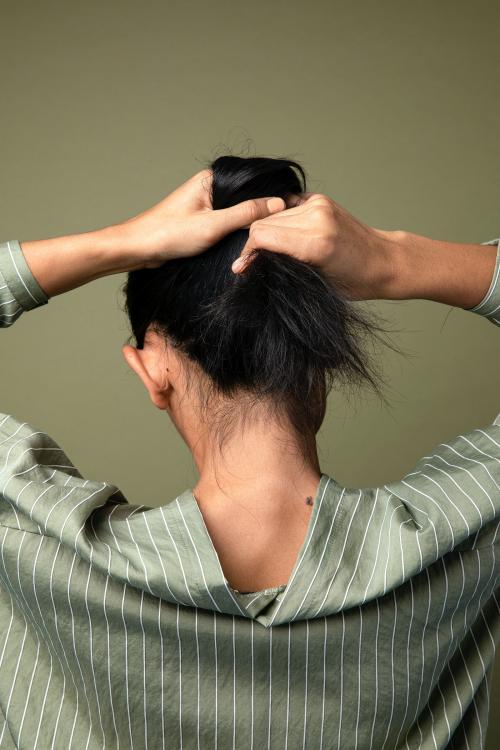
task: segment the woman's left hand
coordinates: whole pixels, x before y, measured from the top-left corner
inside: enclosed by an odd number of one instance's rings
[[[245,201],[225,209],[213,210],[211,203],[211,190],[212,172],[207,169],[197,173],[161,201],[145,211],[113,227],[119,238],[124,250],[137,255],[137,267],[156,268],[167,260],[174,258],[195,255],[210,247],[227,234],[240,228],[248,227],[254,222],[286,208],[285,200],[278,197],[263,198]]]
[[[21,247],[28,265],[36,280],[48,297],[63,293],[104,276],[146,268],[156,268],[170,259],[198,254],[210,247],[227,234],[284,209],[285,201],[277,196],[246,201],[225,209],[213,210],[211,206],[211,170],[203,170],[192,177],[164,199],[149,209],[125,221],[94,231],[42,240],[22,241]]]

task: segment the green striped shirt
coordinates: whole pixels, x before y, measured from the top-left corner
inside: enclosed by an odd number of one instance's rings
[[[483,748],[487,726],[491,673],[499,637],[500,413],[489,423],[434,447],[401,480],[373,488],[348,488],[322,473],[306,535],[287,585],[246,594],[230,588],[191,488],[159,508],[129,504],[117,485],[83,478],[61,447],[46,432],[5,413],[0,416],[0,748],[9,750],[186,749],[321,749],[366,750]],[[10,327],[22,313],[49,302],[30,270],[17,240],[0,245],[0,326]],[[485,244],[499,244],[493,280],[483,300],[471,310],[500,326],[500,239]]]

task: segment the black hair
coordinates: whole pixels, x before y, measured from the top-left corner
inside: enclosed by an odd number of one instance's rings
[[[305,457],[310,452],[325,415],[327,396],[335,381],[350,387],[368,384],[381,397],[381,378],[365,345],[383,330],[373,314],[365,315],[358,301],[350,300],[340,286],[334,286],[317,267],[286,254],[260,249],[243,273],[235,274],[230,268],[248,239],[248,229],[240,229],[226,236],[209,249],[197,255],[170,260],[155,268],[146,268],[129,272],[125,286],[125,306],[138,349],[143,347],[146,330],[150,326],[184,354],[187,362],[196,363],[205,375],[203,390],[205,406],[215,403],[214,395],[223,395],[225,406],[214,420],[220,447],[234,420],[231,405],[244,404],[243,417],[249,416],[246,405],[267,403],[273,415],[285,419],[292,427]],[[306,191],[306,173],[298,162],[285,158],[243,157],[224,154],[208,165],[213,174],[211,197],[213,209],[222,209],[252,198],[279,196]]]

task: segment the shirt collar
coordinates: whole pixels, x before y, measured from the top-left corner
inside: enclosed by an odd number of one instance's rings
[[[322,473],[305,537],[288,582],[285,586],[249,593],[242,593],[232,589],[224,575],[220,561],[191,488],[163,507],[138,509],[133,506],[119,504],[102,515],[95,533],[99,540],[110,547],[111,553],[107,565],[112,576],[123,576],[123,559],[128,560],[128,577],[131,584],[171,602],[254,619],[266,626],[282,624],[293,620],[323,616],[331,611],[338,593],[334,585],[332,545],[338,548],[344,513],[342,499],[345,490],[330,476]]]

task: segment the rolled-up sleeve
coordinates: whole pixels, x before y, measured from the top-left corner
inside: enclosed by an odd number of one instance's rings
[[[0,327],[9,327],[19,318],[22,313],[48,303],[49,298],[40,286],[31,271],[23,253],[19,241],[12,240],[0,243]]]

